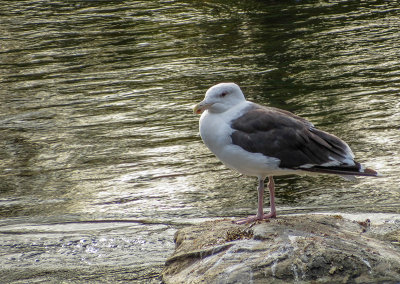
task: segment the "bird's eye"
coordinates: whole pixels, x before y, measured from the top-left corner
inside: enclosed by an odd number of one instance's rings
[[[224,93],[220,93],[222,94],[219,96],[224,97],[228,94],[226,92],[222,92]]]

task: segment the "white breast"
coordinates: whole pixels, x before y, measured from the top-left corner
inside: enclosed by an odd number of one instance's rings
[[[230,121],[242,115],[244,111],[250,103],[246,101],[223,113],[210,113],[209,111],[205,111],[200,118],[200,135],[206,146],[228,167],[234,169],[243,174],[251,176],[264,177],[274,174],[274,175],[279,174],[282,170],[278,168],[280,161],[279,159],[271,157],[267,157],[259,153],[251,153],[236,145],[232,144],[231,134],[234,130],[230,127]],[[286,170],[284,174],[288,174]]]

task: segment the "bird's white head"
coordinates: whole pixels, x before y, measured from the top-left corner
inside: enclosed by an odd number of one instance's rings
[[[207,110],[212,113],[221,113],[246,100],[240,88],[237,84],[233,83],[220,83],[209,88],[206,93],[204,100],[196,105],[193,110],[195,114],[200,114]]]

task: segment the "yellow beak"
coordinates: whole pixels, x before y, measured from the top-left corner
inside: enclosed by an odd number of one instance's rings
[[[200,104],[201,103],[197,104],[194,106],[193,107],[193,113],[196,114],[201,114],[202,112]]]
[[[193,113],[196,114],[200,114],[204,112],[206,110],[212,106],[212,104],[207,103],[204,101],[201,102],[197,104],[193,107]]]

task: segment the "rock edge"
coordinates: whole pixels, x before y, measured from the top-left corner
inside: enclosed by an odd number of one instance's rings
[[[236,225],[229,220],[211,221],[179,230],[175,236],[176,250],[166,262],[162,275],[163,283],[173,283],[299,283],[400,283],[400,248],[396,243],[400,234],[400,221],[393,225],[390,230],[381,230],[368,221],[352,221],[344,218],[340,215],[313,215],[284,216],[264,222],[247,225]]]

